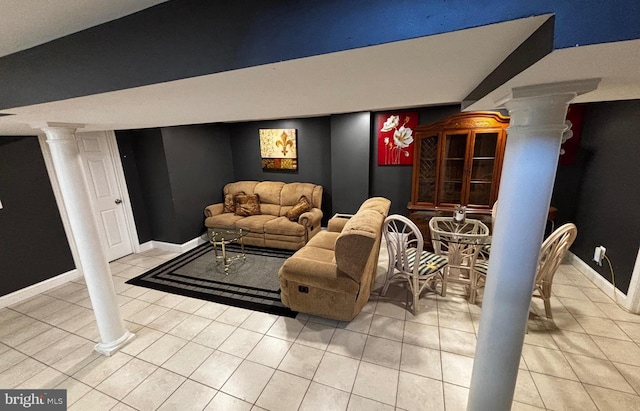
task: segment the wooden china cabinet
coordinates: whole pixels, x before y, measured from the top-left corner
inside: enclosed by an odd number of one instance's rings
[[[497,112],[472,112],[453,115],[445,120],[428,125],[415,127],[414,157],[411,201],[408,206],[410,219],[419,227],[425,239],[425,244],[430,245],[428,222],[435,215],[451,216],[458,204],[466,206],[468,215],[490,222],[491,209],[498,196],[498,190],[506,139],[506,129],[509,124],[509,118]]]

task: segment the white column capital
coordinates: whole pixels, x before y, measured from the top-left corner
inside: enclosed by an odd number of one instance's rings
[[[47,137],[47,141],[50,142],[53,140],[57,140],[74,139],[74,133],[78,130],[76,129],[84,128],[84,124],[71,123],[49,122],[40,122],[31,124],[34,129],[39,129],[43,131]]]
[[[552,137],[559,137],[565,130],[566,111],[569,104],[576,96],[595,90],[601,79],[583,80],[551,83],[519,87],[515,87],[505,96],[496,103],[507,108],[511,117],[508,132],[510,136],[534,135]]]
[[[554,96],[569,95],[573,96],[569,101],[579,95],[594,91],[598,86],[601,80],[599,77],[593,79],[589,79],[570,81],[558,82],[516,87],[512,88],[506,95],[496,101],[497,106],[503,106],[508,102],[523,99],[529,100],[526,104],[535,104],[531,99]]]

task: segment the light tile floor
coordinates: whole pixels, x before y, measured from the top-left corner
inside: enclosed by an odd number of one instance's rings
[[[408,294],[402,287],[392,287],[385,298],[374,294],[362,313],[349,324],[301,314],[294,319],[259,313],[128,285],[124,282],[176,255],[155,249],[141,254],[128,256],[110,264],[126,328],[136,333],[138,338],[109,359],[92,351],[98,337],[87,289],[82,280],[72,282],[0,311],[0,388],[67,388],[69,410],[443,410],[465,410],[481,310],[480,305],[469,305],[458,290],[451,288],[446,298],[430,294],[421,299],[422,311],[417,317],[406,310]],[[553,321],[545,318],[542,303],[535,298],[515,392],[514,410],[640,410],[640,316],[626,313],[571,265],[561,265],[554,280]],[[386,252],[383,246],[378,273],[381,281],[386,265]]]

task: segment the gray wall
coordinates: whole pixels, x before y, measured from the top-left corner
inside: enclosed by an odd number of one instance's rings
[[[222,201],[222,186],[233,179],[230,145],[226,127],[218,125],[203,125],[116,132],[128,187],[129,189],[140,242],[152,240],[181,244],[198,236],[204,231],[204,206]],[[125,153],[129,156],[124,158]]]
[[[322,207],[325,223],[332,210],[331,206],[332,194],[331,167],[331,126],[329,117],[312,118],[236,123],[228,125],[229,138],[231,146],[234,175],[229,181],[243,180],[297,182],[309,182],[323,186],[323,202]],[[259,138],[259,132],[260,128],[292,128],[297,129],[298,169],[294,171],[262,171]]]
[[[192,239],[199,233],[204,231],[203,221],[204,217],[203,210],[205,206],[223,201],[222,192],[222,187],[233,179],[233,169],[231,159],[231,150],[227,128],[221,125],[203,125],[199,126],[163,128],[162,133],[170,184],[172,193],[174,216],[177,229],[179,242],[185,242]]]
[[[601,268],[592,261],[595,246],[605,245],[615,273],[616,286],[623,292],[627,292],[632,272],[640,245],[640,219],[636,213],[640,200],[640,139],[637,134],[640,129],[640,100],[589,104],[586,106],[579,154],[575,165],[559,166],[552,203],[559,208],[559,220],[575,222],[578,228],[578,236],[571,250],[581,259],[586,262],[606,279],[612,280],[606,260]]]
[[[0,197],[3,207],[0,211],[0,296],[5,295],[74,269],[74,264],[38,141],[37,137],[0,137]]]
[[[338,115],[331,116],[331,172],[333,208],[334,212],[352,214],[356,212],[364,200],[369,199],[370,142],[371,114],[367,112]]]
[[[132,205],[137,226],[147,224],[147,229],[140,230],[139,239],[141,243],[150,240],[177,242],[179,232],[176,225],[175,216],[168,170],[161,129],[148,129],[123,133],[116,132],[117,140],[121,154],[126,151],[132,151],[133,158],[123,159],[123,166],[128,188],[131,196]],[[134,169],[138,181],[131,176]],[[140,214],[141,209],[146,213],[145,219]],[[125,150],[120,147],[130,145],[130,149]],[[149,238],[141,237],[147,231]]]

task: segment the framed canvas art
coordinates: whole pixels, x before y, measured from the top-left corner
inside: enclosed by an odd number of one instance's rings
[[[562,140],[559,162],[560,165],[573,165],[580,147],[580,140],[584,114],[584,105],[576,104],[578,105],[570,105],[567,112],[565,124],[567,125],[567,130],[563,133]]]
[[[413,131],[418,124],[418,112],[403,112],[401,113],[393,113],[379,114],[377,126],[378,134],[378,165],[413,165]]]
[[[260,145],[262,161],[262,170],[297,170],[297,152],[296,129],[259,129],[260,139]]]

